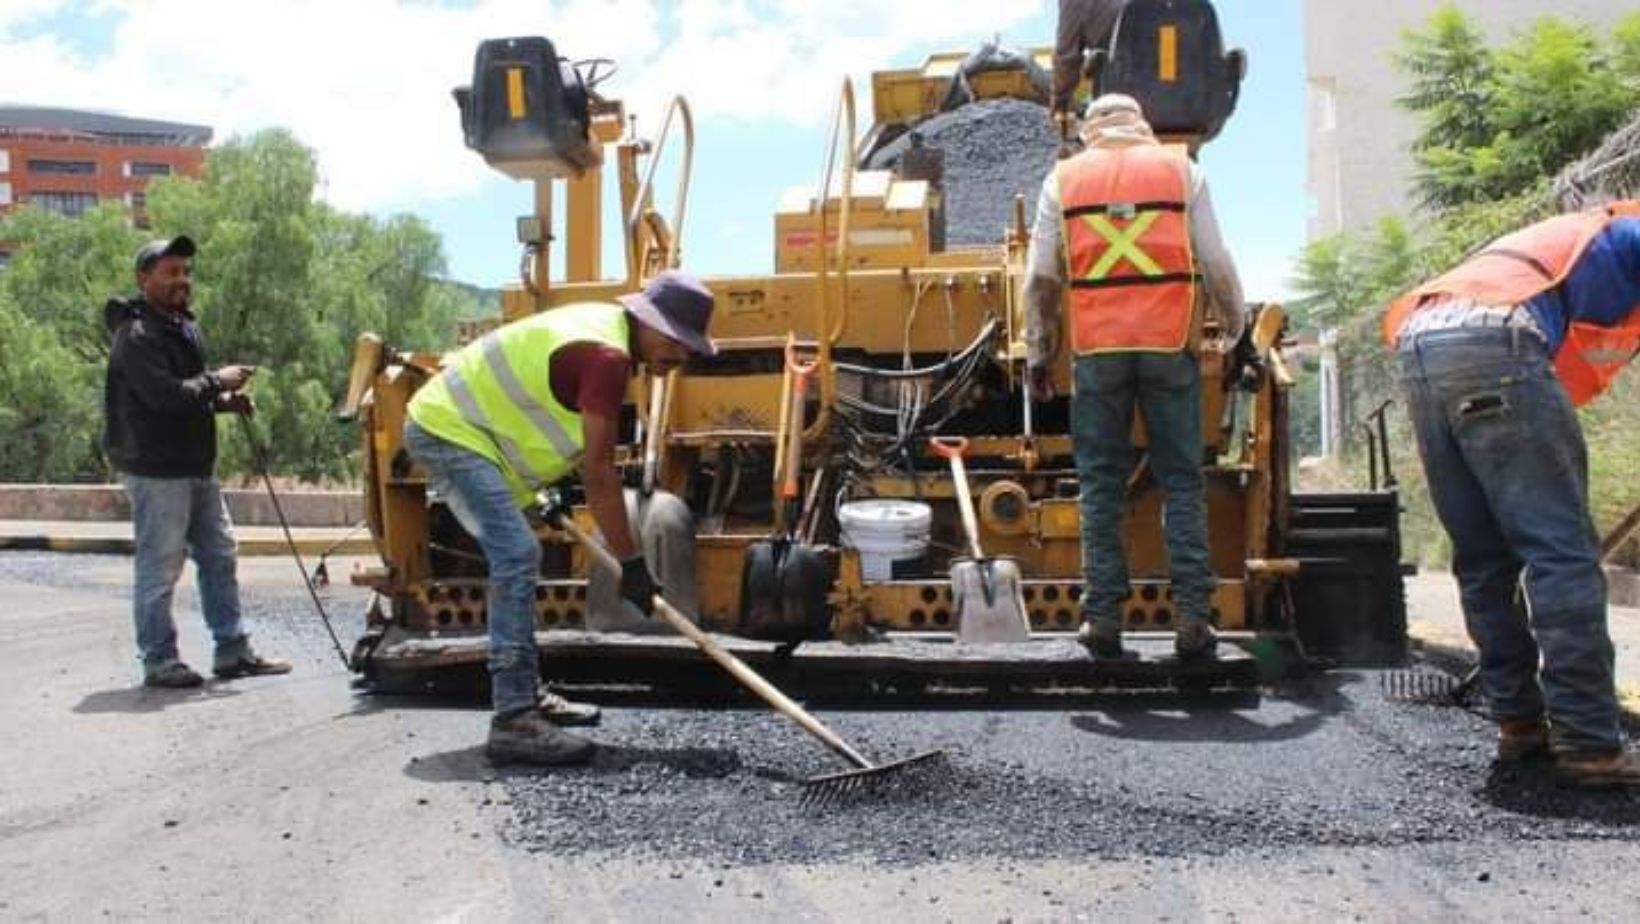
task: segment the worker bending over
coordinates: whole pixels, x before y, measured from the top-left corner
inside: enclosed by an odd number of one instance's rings
[[[1640,784],[1640,763],[1624,750],[1614,683],[1614,650],[1608,631],[1601,547],[1589,510],[1586,448],[1574,408],[1600,394],[1640,348],[1640,202],[1624,202],[1601,209],[1551,218],[1505,236],[1462,264],[1392,303],[1382,329],[1395,350],[1433,505],[1453,544],[1453,563],[1468,631],[1480,653],[1480,681],[1500,726],[1497,756],[1505,761],[1552,754],[1560,771],[1573,783],[1596,786]]]
[[[1063,125],[1073,122],[1074,98],[1086,65],[1086,56],[1089,51],[1108,47],[1126,0],[1059,0],[1053,68],[1051,109],[1057,123]]]
[[[1127,482],[1135,467],[1132,434],[1135,405],[1144,413],[1150,466],[1165,493],[1165,527],[1173,598],[1179,617],[1175,645],[1180,656],[1204,656],[1215,649],[1210,600],[1215,581],[1209,565],[1202,462],[1201,384],[1195,352],[1204,313],[1217,320],[1219,335],[1231,343],[1240,337],[1244,324],[1240,283],[1215,221],[1204,176],[1182,147],[1159,145],[1134,98],[1110,93],[1089,104],[1080,133],[1087,149],[1057,165],[1044,182],[1030,245],[1025,296],[1029,385],[1036,400],[1052,397],[1052,367],[1061,354],[1062,302],[1068,300],[1070,348],[1074,354],[1073,445],[1080,478],[1083,573],[1081,638],[1097,657],[1121,657],[1122,602],[1131,590],[1121,533]]]
[[[524,512],[542,488],[580,468],[588,506],[611,551],[622,561],[621,598],[648,616],[659,589],[633,536],[614,459],[623,396],[637,363],[659,376],[679,367],[692,355],[712,356],[716,349],[706,335],[714,303],[713,294],[695,277],[670,271],[657,276],[641,293],[619,297],[616,303],[586,303],[563,306],[504,325],[464,348],[411,400],[404,438],[409,453],[427,469],[429,484],[483,549],[489,568],[488,617],[493,716],[486,750],[493,761],[551,765],[584,762],[592,752],[591,742],[555,727],[596,722],[597,710],[541,691],[535,633],[535,593],[540,567],[540,543]]]

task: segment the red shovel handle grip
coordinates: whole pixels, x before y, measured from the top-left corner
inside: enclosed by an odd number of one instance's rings
[[[945,459],[960,458],[965,454],[969,446],[969,439],[962,437],[937,437],[930,437],[930,448],[936,454]]]

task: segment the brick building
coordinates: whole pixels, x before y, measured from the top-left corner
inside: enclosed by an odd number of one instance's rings
[[[102,202],[121,201],[131,208],[137,226],[145,226],[145,190],[151,178],[173,174],[196,175],[201,171],[212,132],[209,127],[128,117],[104,113],[64,109],[0,106],[0,215],[25,204],[74,218]],[[0,242],[0,262],[4,259],[4,244]]]

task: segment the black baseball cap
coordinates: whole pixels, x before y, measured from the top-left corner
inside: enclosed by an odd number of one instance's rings
[[[145,271],[161,258],[166,256],[193,257],[197,250],[194,240],[185,235],[179,235],[172,238],[151,241],[140,248],[135,256],[135,267],[137,271]]]

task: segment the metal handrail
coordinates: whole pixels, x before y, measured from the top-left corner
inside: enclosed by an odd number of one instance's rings
[[[637,288],[643,269],[644,256],[640,241],[640,227],[651,198],[654,174],[660,162],[675,116],[681,116],[685,145],[671,231],[663,261],[663,268],[677,268],[679,264],[680,245],[686,212],[688,191],[692,172],[694,132],[691,110],[685,98],[678,94],[670,103],[646,170],[626,222],[628,269],[628,286]]]
[[[848,260],[849,228],[855,167],[853,154],[856,131],[856,104],[852,79],[844,78],[831,123],[822,178],[818,193],[816,228],[816,336],[819,342],[820,411],[814,424],[804,433],[807,439],[817,439],[829,425],[830,409],[836,395],[836,371],[832,359],[832,348],[841,337],[849,321]],[[840,294],[838,316],[833,324],[830,312],[830,293],[827,252],[827,209],[833,174],[838,158],[840,124],[844,129],[844,147],[838,235],[836,254]]]

